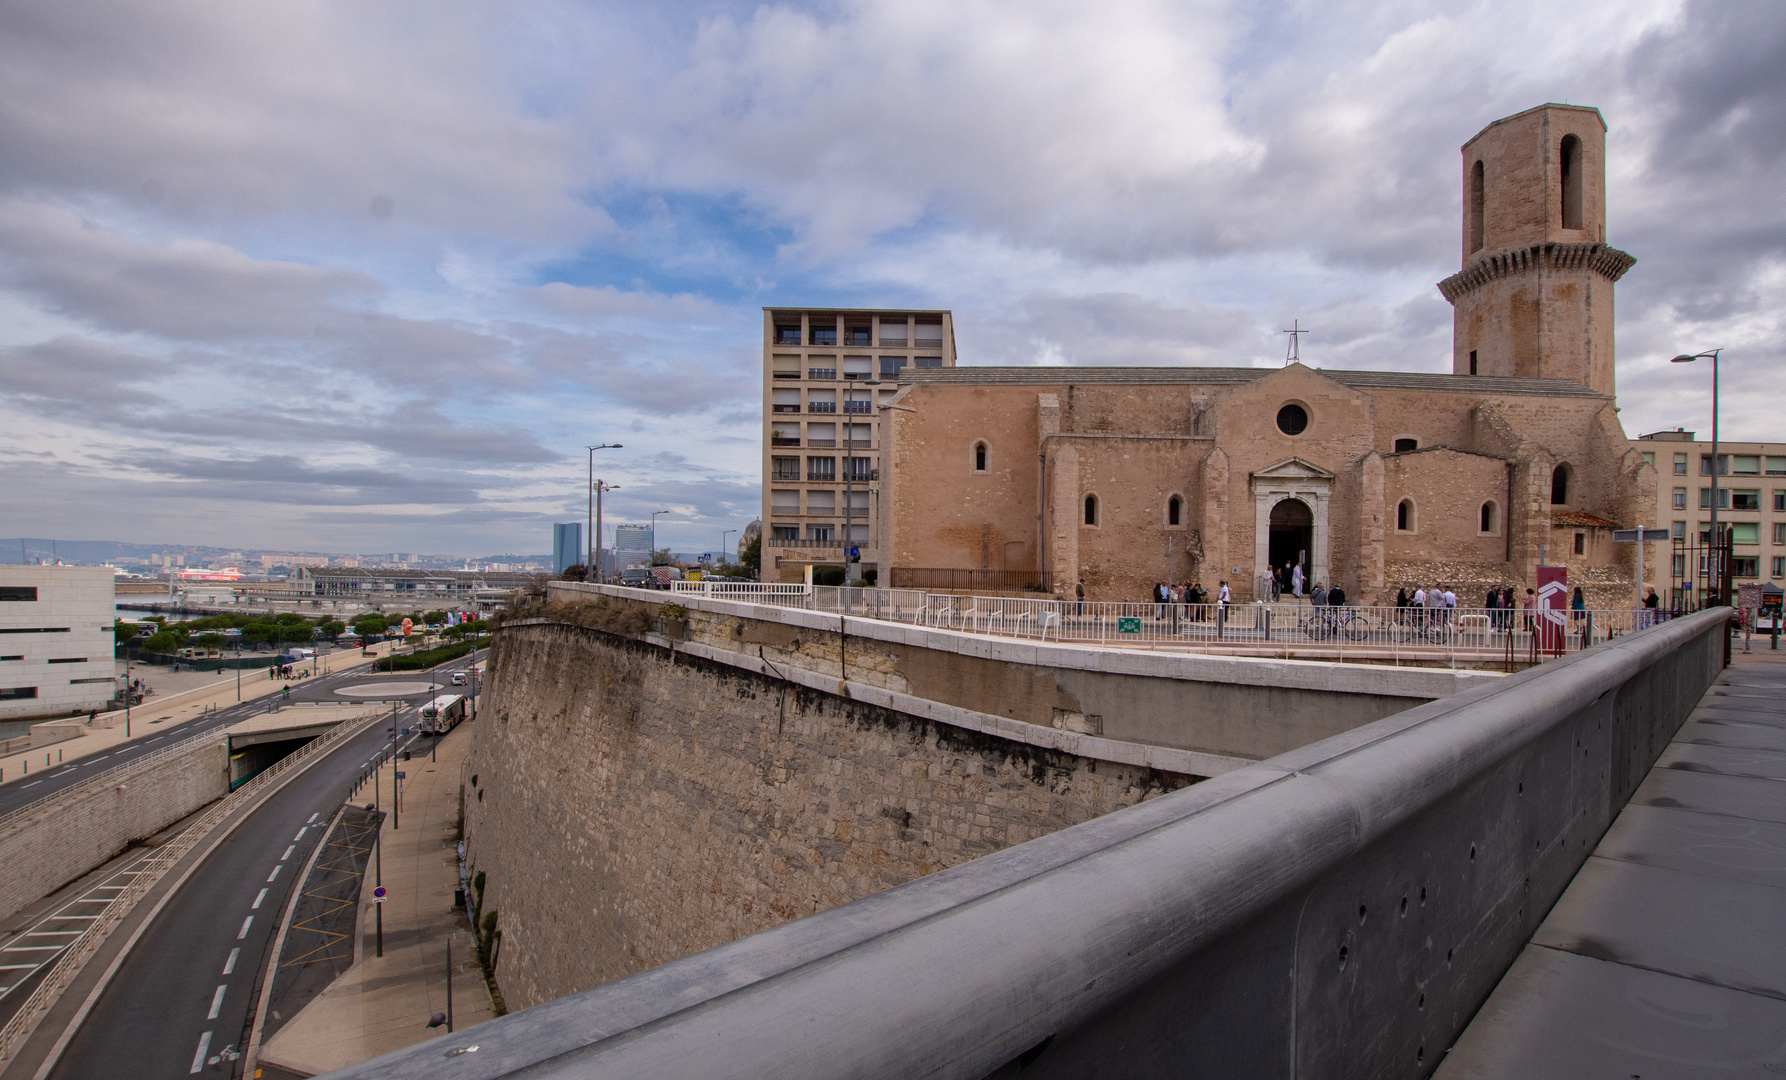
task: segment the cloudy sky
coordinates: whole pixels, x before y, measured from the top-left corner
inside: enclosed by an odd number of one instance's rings
[[[228,3],[221,0],[10,0],[0,18],[0,534],[345,551],[544,552],[551,522],[583,517],[587,442],[624,443],[598,456],[614,522],[669,508],[659,533],[679,549],[708,550],[756,515],[762,305],[951,307],[963,364],[1279,364],[1290,319],[1315,328],[1303,356],[1316,366],[1449,370],[1450,311],[1433,284],[1458,267],[1459,146],[1490,120],[1550,100],[1599,105],[1609,124],[1609,240],[1640,259],[1618,288],[1619,381],[1627,431],[1709,426],[1709,371],[1666,364],[1670,354],[1725,345],[1725,435],[1786,440],[1778,378],[1786,294],[1786,7],[1775,0],[1493,0],[1487,3],[890,0],[807,4],[346,2]]]

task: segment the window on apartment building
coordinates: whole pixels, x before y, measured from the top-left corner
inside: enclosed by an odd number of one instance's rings
[[[1685,575],[1685,554],[1675,554],[1672,560],[1672,576],[1679,578]]]
[[[871,346],[872,324],[867,320],[847,320],[845,327],[845,338],[843,344],[847,346]]]
[[[1786,577],[1786,557],[1776,556],[1771,559],[1771,577],[1776,578]]]
[[[1645,451],[1641,453],[1641,458],[1645,463],[1653,466],[1655,463],[1655,452],[1651,451]]]
[[[1684,453],[1675,453],[1673,460],[1673,472],[1677,475],[1687,475],[1688,455]]]
[[[883,378],[896,378],[898,374],[906,364],[906,357],[883,356],[879,358],[880,372]]]
[[[873,459],[864,457],[845,457],[844,462],[844,471],[847,478],[853,482],[859,483],[870,482],[873,478]],[[859,505],[866,506],[867,492],[856,492],[854,498]]]
[[[1760,544],[1759,523],[1755,522],[1742,522],[1729,525],[1732,542],[1736,544],[1747,545],[1756,545]]]
[[[1776,545],[1786,545],[1786,522],[1778,522],[1773,524],[1772,529],[1772,542]]]
[[[1574,541],[1573,550],[1576,555],[1585,554],[1585,548],[1586,534],[1582,532],[1576,532],[1574,535]]]
[[[36,586],[0,586],[0,602],[33,602],[38,599]]]
[[[879,320],[880,344],[887,346],[903,347],[908,343],[907,320],[903,317],[884,317]]]
[[[837,328],[834,320],[826,320],[822,323],[814,322],[810,328],[810,339],[809,344],[813,346],[834,347],[838,344],[837,337]]]
[[[24,658],[22,654],[16,655],[0,655],[0,662],[13,661],[22,661]]]
[[[807,462],[807,480],[820,482],[833,481],[835,477],[835,459],[831,457],[808,457]]]
[[[1672,504],[1674,509],[1685,509],[1687,505],[1687,489],[1678,487],[1673,490],[1673,500]]]
[[[864,356],[845,356],[842,363],[843,379],[851,381],[866,381],[872,378],[872,362],[870,357]]]
[[[0,688],[0,700],[35,699],[38,695],[36,687],[13,687],[9,688]]]
[[[796,457],[773,457],[772,463],[773,468],[772,479],[777,481],[798,480],[800,475],[800,459]]]
[[[930,357],[917,357],[913,362],[915,367],[920,368],[941,368],[943,359],[939,356],[932,356]]]
[[[1759,569],[1760,561],[1759,557],[1739,557],[1732,557],[1731,564],[1733,577],[1742,578],[1754,578],[1759,577]]]
[[[1731,493],[1731,509],[1739,511],[1759,511],[1761,507],[1761,494],[1759,490],[1753,489],[1733,489]]]
[[[1671,540],[1684,541],[1686,534],[1686,521],[1674,521],[1671,526]]]
[[[55,664],[66,664],[87,663],[88,657],[70,657],[68,658],[59,658],[49,659],[46,663]]]
[[[1718,459],[1718,465],[1717,472],[1720,476],[1729,474],[1730,468],[1729,455],[1719,454]],[[1705,476],[1712,475],[1711,455],[1701,455],[1701,466],[1700,475]]]
[[[987,472],[987,446],[984,441],[974,443],[973,452],[973,469],[977,472]]]
[[[797,346],[801,344],[801,327],[798,322],[792,323],[779,323],[775,324],[774,345],[790,345]]]
[[[771,537],[772,541],[789,542],[797,542],[799,530],[798,525],[771,525]]]
[[[1552,505],[1567,505],[1568,497],[1569,470],[1567,465],[1558,465],[1553,471],[1551,496],[1550,501]]]
[[[1087,495],[1084,500],[1083,511],[1083,523],[1088,526],[1096,526],[1098,522],[1098,503],[1095,495]]]
[[[932,347],[940,347],[943,339],[941,316],[918,316],[915,321],[915,332],[914,345],[919,348]]]
[[[1730,508],[1731,489],[1720,487],[1717,491],[1717,497],[1718,509],[1722,510]],[[1712,505],[1712,489],[1708,487],[1701,487],[1700,492],[1699,509],[1710,509]]]
[[[819,381],[829,381],[837,379],[837,371],[835,367],[816,367],[807,369],[808,380]]]
[[[772,413],[797,413],[801,412],[800,393],[799,389],[785,389],[777,388],[772,390]]]
[[[1786,457],[1768,456],[1765,463],[1767,475],[1786,475]]]
[[[1776,512],[1786,512],[1786,490],[1782,490],[1776,489],[1773,493],[1773,507]]]
[[[835,528],[831,525],[809,525],[807,538],[809,542],[829,543],[835,540]]]
[[[1735,455],[1732,459],[1731,470],[1734,475],[1759,475],[1761,471],[1761,458],[1754,455]]]
[[[1398,453],[1403,453],[1412,452],[1418,449],[1418,440],[1414,438],[1396,438],[1393,444],[1393,452]]]
[[[837,499],[835,490],[826,489],[820,490],[816,489],[806,491],[806,514],[811,515],[828,515],[835,512],[837,505]]]

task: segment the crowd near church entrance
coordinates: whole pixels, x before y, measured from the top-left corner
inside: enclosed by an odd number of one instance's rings
[[[1281,588],[1287,592],[1291,590],[1291,571],[1286,570],[1286,566],[1301,566],[1303,582],[1308,582],[1311,571],[1309,560],[1313,534],[1313,516],[1308,506],[1298,498],[1285,498],[1272,507],[1269,518],[1269,564],[1277,577]]]

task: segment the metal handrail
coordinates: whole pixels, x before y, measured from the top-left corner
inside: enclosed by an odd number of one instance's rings
[[[14,824],[71,800],[82,793],[113,784],[127,775],[143,767],[189,749],[198,741],[223,737],[224,731],[219,729],[189,736],[127,762],[117,765],[20,807],[0,816],[0,836],[4,836]]]
[[[224,797],[143,863],[129,886],[119,893],[80,936],[68,945],[32,994],[0,1029],[0,1062],[8,1061],[113,930],[172,866],[189,853],[213,828],[269,786],[276,777],[362,727],[382,719],[384,713],[378,711],[340,723],[305,744]],[[175,745],[185,748],[206,736],[197,736]]]

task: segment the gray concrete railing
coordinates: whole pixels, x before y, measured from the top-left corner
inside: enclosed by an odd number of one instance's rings
[[[652,970],[330,1074],[331,1078],[651,1077],[818,1078],[1068,1076],[1420,1077],[1431,1074],[1723,664],[1729,611],[1714,608],[1476,688],[1153,800]]]

